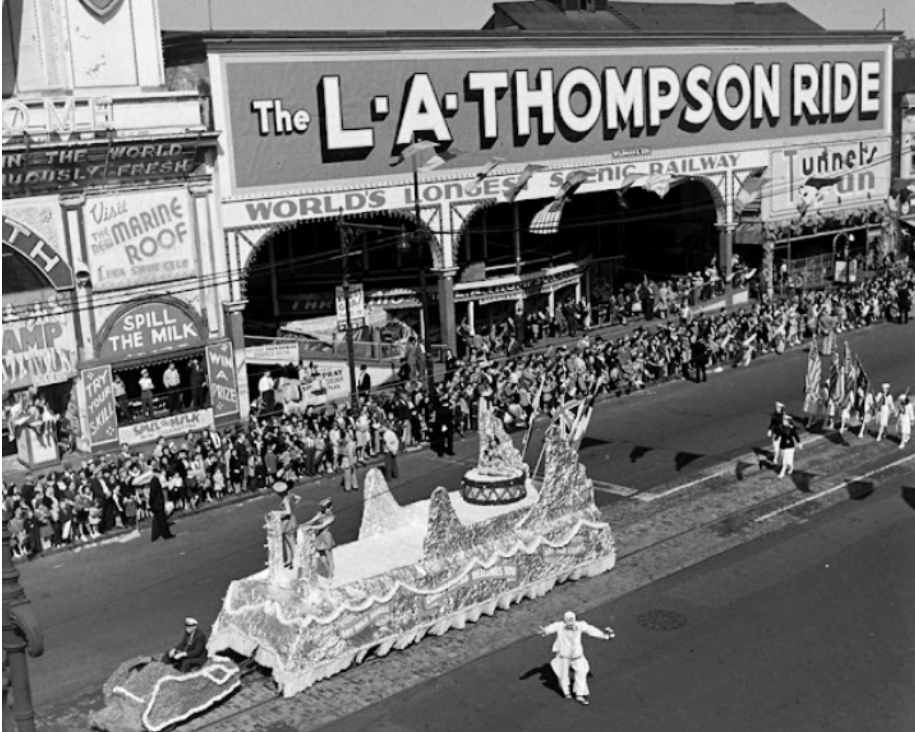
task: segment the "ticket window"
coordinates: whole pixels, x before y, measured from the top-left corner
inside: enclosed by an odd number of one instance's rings
[[[152,363],[143,363],[123,368],[113,367],[118,420],[118,424],[127,424],[165,417],[172,414],[204,408],[209,404],[206,386],[204,350],[198,353],[183,356],[172,361],[159,361]],[[169,389],[165,386],[165,376],[170,363],[174,363],[181,382],[177,388]],[[151,399],[142,394],[141,382],[145,372],[153,383]],[[191,376],[192,368],[191,363],[195,358],[201,371],[198,387],[193,384]],[[118,396],[120,389],[118,378],[123,384],[124,396]]]

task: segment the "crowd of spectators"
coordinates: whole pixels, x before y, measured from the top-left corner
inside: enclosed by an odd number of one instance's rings
[[[233,495],[268,490],[277,479],[291,482],[337,473],[346,489],[358,488],[356,468],[386,452],[394,454],[430,441],[441,452],[443,432],[462,434],[474,428],[479,401],[486,400],[509,428],[527,426],[535,412],[552,413],[566,402],[605,393],[619,395],[645,388],[649,383],[682,378],[702,381],[708,368],[748,366],[761,354],[776,353],[828,332],[838,333],[882,321],[907,322],[915,273],[899,269],[842,289],[793,292],[789,297],[763,300],[729,311],[695,312],[684,297],[650,295],[637,290],[634,294],[647,320],[615,340],[591,332],[603,319],[581,303],[565,302],[553,318],[532,317],[521,329],[513,317],[479,335],[466,335],[459,356],[448,352],[431,394],[423,372],[423,359],[405,358],[398,385],[360,394],[358,406],[331,403],[294,409],[280,403],[252,418],[248,426],[193,433],[178,441],[159,440],[151,452],[132,451],[125,445],[118,454],[96,457],[61,471],[36,476],[29,474],[22,484],[3,484],[4,512],[9,516],[15,557],[31,557],[51,548],[84,542],[121,527],[130,528],[149,518],[148,484],[153,466],[163,475],[171,510],[188,512]],[[573,340],[542,348],[542,338],[561,334]],[[633,315],[631,308],[607,308],[619,318]]]

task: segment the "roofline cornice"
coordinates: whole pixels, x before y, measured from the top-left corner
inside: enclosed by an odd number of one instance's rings
[[[827,31],[790,33],[722,32],[706,32],[700,33],[616,31],[587,32],[569,31],[534,32],[530,31],[444,31],[349,32],[335,31],[321,32],[309,31],[297,32],[279,31],[261,32],[239,31],[174,34],[165,38],[166,46],[201,45],[209,52],[260,53],[265,51],[318,51],[460,49],[477,49],[484,45],[487,49],[544,48],[579,48],[605,42],[627,47],[642,46],[648,44],[664,46],[729,45],[792,45],[860,43],[889,43],[905,34],[901,31]]]

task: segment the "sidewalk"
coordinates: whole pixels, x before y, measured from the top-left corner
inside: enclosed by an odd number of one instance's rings
[[[528,349],[523,353],[532,353],[577,342],[585,335],[593,338],[598,335],[607,340],[615,340],[630,334],[640,327],[654,328],[677,321],[677,317],[647,321],[640,314],[623,324],[597,326],[587,331],[581,331],[576,337],[562,336],[541,339],[534,348]],[[149,526],[148,520],[137,526],[117,528],[97,537],[70,545],[46,550],[44,556],[105,543]],[[265,490],[237,495],[228,494],[221,500],[199,506],[198,512],[206,512],[226,506],[233,506],[269,493]],[[28,471],[13,454],[2,459],[3,480],[22,479]],[[37,474],[44,474],[76,465],[93,456],[78,452],[67,455],[60,466],[54,466],[33,472]],[[726,308],[725,297],[719,297],[701,304],[702,312],[716,312]],[[342,474],[335,473],[301,480],[296,484],[297,488],[311,486],[325,477],[338,478]],[[172,515],[171,520],[174,524],[185,516],[195,515],[190,511],[182,511]],[[428,449],[428,443],[424,443],[406,450],[407,454]],[[384,461],[379,457],[367,461],[366,468],[381,465]],[[606,394],[598,398],[598,403],[621,395]],[[467,432],[463,441],[476,439],[476,432]],[[548,418],[540,414],[537,421],[543,424]],[[743,303],[729,307],[734,310],[747,306]],[[764,358],[773,354],[762,354],[755,359]]]

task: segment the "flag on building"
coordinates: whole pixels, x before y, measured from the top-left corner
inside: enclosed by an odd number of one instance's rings
[[[736,216],[740,216],[745,209],[760,197],[762,187],[770,180],[759,175],[750,175],[744,182],[734,201],[734,212]]]
[[[529,233],[547,235],[557,233],[560,224],[563,208],[567,199],[561,198],[549,203],[538,212],[533,218],[529,226]]]
[[[478,170],[473,179],[467,183],[464,190],[466,195],[471,195],[480,183],[500,164],[505,162],[505,158],[495,157],[486,162],[484,166]]]
[[[427,160],[428,161],[417,169],[420,171],[427,172],[435,169],[458,157],[459,153],[458,151],[442,151],[435,154]]]
[[[630,173],[625,177],[619,190],[622,196],[632,187],[638,187],[653,192],[661,198],[664,198],[671,189],[686,179],[675,179],[671,174],[650,174]]]
[[[546,166],[535,164],[529,164],[524,168],[515,184],[506,194],[506,200],[510,203],[514,202],[517,196],[526,186],[535,173],[546,169]]]
[[[434,151],[436,147],[436,143],[428,140],[418,140],[405,147],[395,161],[391,165],[392,168],[403,163],[408,160],[415,161],[416,157],[429,151]]]

